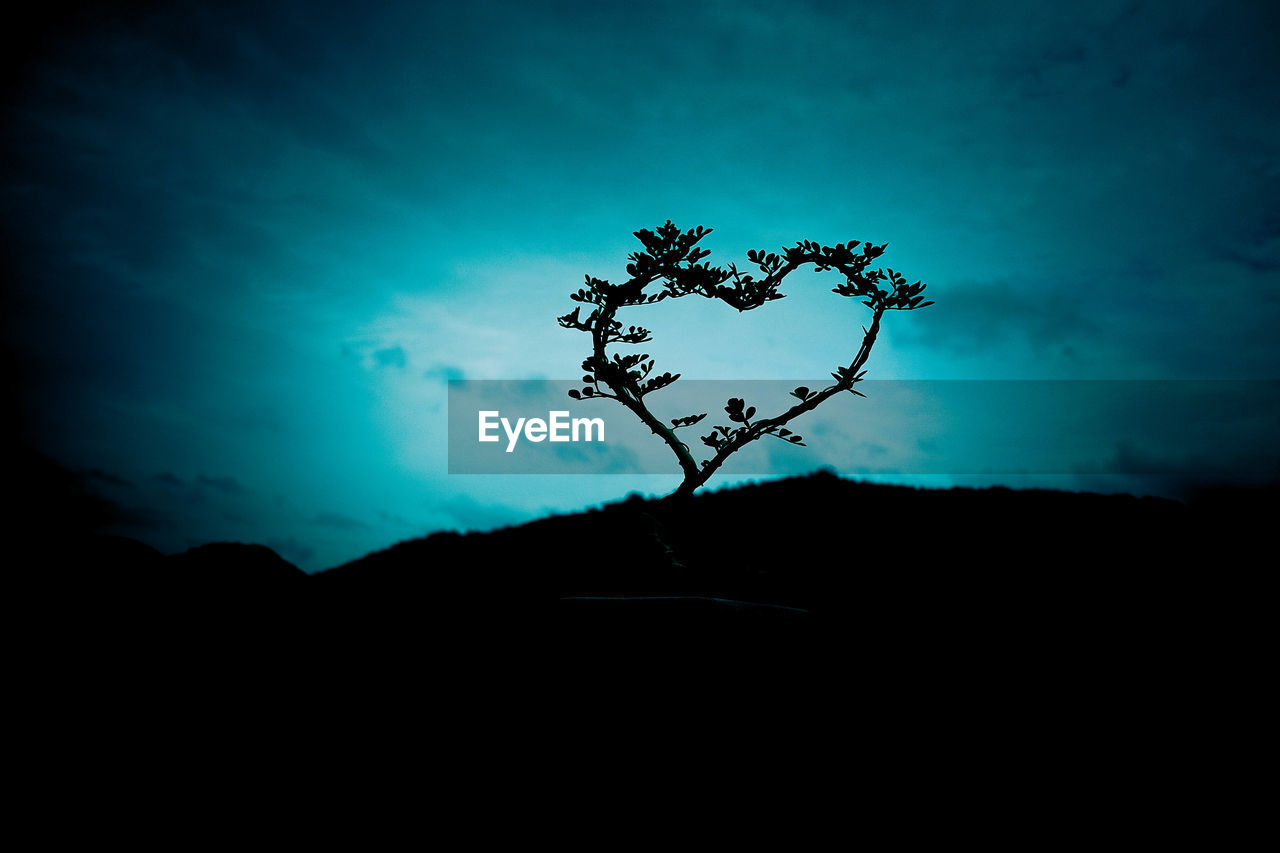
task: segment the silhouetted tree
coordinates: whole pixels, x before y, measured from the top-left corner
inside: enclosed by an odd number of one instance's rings
[[[634,413],[674,451],[684,476],[673,496],[690,494],[706,482],[731,454],[764,435],[802,446],[803,440],[784,425],[844,390],[863,397],[853,386],[860,381],[886,310],[910,310],[934,304],[921,296],[926,286],[919,281],[909,285],[902,274],[891,269],[867,269],[887,248],[857,241],[830,247],[806,240],[772,254],[761,250],[747,251],[748,260],[762,271],[763,279],[741,273],[732,262],[726,269],[697,262],[711,254],[695,245],[713,230],[700,227],[683,232],[669,220],[655,232],[646,229],[634,232],[645,250],[629,255],[628,281],[618,285],[586,275],[586,285],[569,298],[593,306],[587,317],[581,317],[581,306],[558,318],[560,325],[592,334],[592,355],[582,362],[584,388],[568,391],[574,399],[606,397],[617,400]],[[654,362],[647,354],[611,355],[606,348],[614,344],[639,345],[652,340],[648,328],[625,326],[615,317],[620,309],[694,295],[722,301],[742,312],[784,297],[778,289],[786,275],[808,263],[818,271],[835,270],[846,278],[832,292],[859,299],[872,313],[871,325],[863,327],[863,341],[852,361],[832,373],[834,384],[815,390],[800,386],[790,393],[800,401],[774,417],[756,419],[756,409],[740,398],[729,399],[725,409],[732,426],[715,426],[700,440],[715,453],[699,463],[675,431],[703,421],[706,412],[673,419],[668,427],[646,405],[645,396],[676,381],[680,374],[654,373]],[[646,294],[646,288],[657,282],[661,288]]]

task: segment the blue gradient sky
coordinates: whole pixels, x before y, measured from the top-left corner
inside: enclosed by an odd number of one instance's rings
[[[585,274],[618,280],[638,227],[708,225],[712,263],[804,240],[889,242],[886,264],[928,282],[935,307],[888,317],[868,374],[873,379],[1272,379],[1280,377],[1280,16],[1274,3],[960,2],[482,3],[180,3],[98,8],[51,28],[18,66],[5,108],[3,209],[7,342],[23,370],[18,387],[31,442],[69,467],[90,473],[130,519],[120,530],[169,551],[216,539],[264,542],[310,571],[440,528],[480,529],[675,486],[675,477],[451,477],[445,473],[445,391],[448,378],[572,378],[585,354],[584,336],[556,325]],[[855,350],[862,309],[827,292],[835,283],[800,272],[786,299],[745,315],[699,299],[665,303],[644,315],[661,368],[704,379],[822,377]],[[1263,422],[1257,440],[1271,442],[1275,423]]]

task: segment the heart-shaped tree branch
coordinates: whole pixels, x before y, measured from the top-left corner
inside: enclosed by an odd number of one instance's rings
[[[695,245],[712,231],[701,226],[684,232],[669,221],[655,231],[635,231],[645,251],[630,254],[626,270],[631,279],[617,285],[586,275],[586,284],[569,298],[592,307],[586,317],[581,317],[582,305],[558,319],[560,325],[592,334],[592,355],[582,362],[584,387],[568,392],[575,399],[604,397],[617,400],[634,413],[674,451],[683,474],[681,485],[668,497],[688,495],[705,483],[733,452],[766,435],[797,445],[804,442],[784,425],[843,390],[862,396],[853,386],[864,378],[866,364],[886,310],[914,310],[934,303],[923,300],[924,283],[909,284],[901,273],[888,269],[867,269],[887,248],[857,241],[832,247],[805,240],[774,254],[751,249],[747,259],[761,270],[762,278],[740,272],[732,262],[726,269],[697,262],[711,254]],[[846,281],[831,290],[842,296],[858,298],[873,313],[870,325],[863,328],[862,344],[850,363],[836,368],[833,384],[821,389],[797,388],[791,393],[799,401],[777,416],[756,419],[756,409],[733,397],[724,408],[733,427],[716,425],[702,440],[715,454],[699,463],[674,431],[701,422],[706,413],[673,419],[669,427],[651,413],[643,398],[677,380],[680,374],[654,373],[654,361],[646,354],[622,356],[606,352],[611,344],[639,345],[651,340],[649,329],[624,325],[615,316],[622,307],[654,304],[667,299],[695,295],[722,301],[742,312],[786,296],[777,290],[788,273],[811,263],[817,272],[836,270]]]

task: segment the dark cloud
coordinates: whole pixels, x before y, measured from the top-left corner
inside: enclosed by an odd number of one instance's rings
[[[266,541],[266,545],[290,562],[303,569],[310,564],[312,557],[316,554],[315,549],[290,536],[283,538],[271,538]]]
[[[1186,499],[1202,489],[1227,484],[1246,487],[1280,483],[1280,460],[1274,453],[1261,455],[1249,448],[1208,450],[1201,448],[1190,448],[1166,453],[1129,442],[1121,442],[1116,445],[1113,455],[1098,470],[1080,470],[1082,482],[1100,481],[1112,483],[1115,490],[1139,494],[1157,494]]]
[[[1259,182],[1262,197],[1245,206],[1234,225],[1234,233],[1229,234],[1222,242],[1214,244],[1215,254],[1225,260],[1243,265],[1252,272],[1263,275],[1272,275],[1280,269],[1280,158],[1270,164],[1270,168],[1277,173]],[[1280,291],[1280,287],[1272,286],[1269,293],[1274,299]],[[1274,277],[1269,280],[1274,284]]]
[[[1060,290],[1032,282],[1017,285],[1007,282],[961,283],[936,289],[935,299],[942,299],[945,307],[932,306],[912,315],[909,323],[899,324],[894,333],[917,345],[965,354],[1003,349],[1012,342],[1025,342],[1037,351],[1085,348],[1102,333],[1102,327],[1078,290]]]
[[[241,495],[246,494],[248,490],[234,477],[226,476],[212,477],[200,474],[195,480],[199,485],[229,495]]]
[[[377,516],[380,521],[394,526],[405,527],[415,526],[410,521],[397,514],[385,511],[378,511]]]
[[[449,519],[449,528],[461,531],[485,531],[511,525],[523,519],[525,514],[511,507],[496,503],[479,501],[466,495],[456,495],[439,504],[432,502],[429,507]]]
[[[352,517],[338,513],[330,512],[321,512],[314,516],[313,523],[319,526],[341,531],[369,530],[369,525],[364,522]]]
[[[422,374],[425,379],[440,381],[446,384],[450,381],[457,380],[461,380],[465,378],[465,373],[461,368],[450,364],[439,364],[429,369]]]
[[[598,441],[571,441],[551,445],[554,456],[564,466],[565,470],[589,474],[616,474],[639,473],[645,469],[632,449]]]
[[[248,527],[256,527],[260,526],[258,521],[244,512],[229,510],[225,510],[220,513],[222,519],[237,525]]]
[[[1225,260],[1243,265],[1252,272],[1262,274],[1271,274],[1280,270],[1280,250],[1272,246],[1260,246],[1258,252],[1245,251],[1241,252],[1225,251],[1220,256]]]
[[[373,352],[373,357],[378,367],[383,368],[405,368],[408,362],[407,355],[405,351],[400,345],[377,350]]]
[[[89,480],[98,482],[106,485],[125,488],[135,488],[135,484],[125,479],[114,474],[97,469],[90,469],[84,472],[85,477]]]

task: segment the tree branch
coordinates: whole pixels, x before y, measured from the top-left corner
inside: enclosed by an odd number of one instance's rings
[[[569,393],[575,397],[611,397],[628,408],[672,449],[683,473],[682,483],[669,497],[690,494],[706,482],[731,454],[764,435],[774,435],[794,444],[801,440],[783,426],[843,390],[861,394],[852,387],[861,380],[885,310],[911,310],[933,304],[923,300],[924,283],[910,284],[895,270],[866,269],[887,247],[857,241],[832,247],[805,240],[777,254],[751,249],[746,257],[760,269],[763,279],[741,273],[733,263],[727,269],[696,263],[710,253],[695,245],[712,230],[699,227],[683,233],[669,221],[655,232],[644,230],[634,232],[647,251],[629,256],[628,281],[618,286],[586,275],[586,285],[569,298],[596,306],[584,321],[577,310],[558,319],[561,326],[589,332],[592,336],[592,356],[583,362],[585,387]],[[649,330],[632,325],[625,333],[615,317],[620,308],[694,295],[720,300],[742,312],[786,296],[777,290],[788,274],[809,263],[817,271],[838,270],[846,281],[831,290],[839,295],[859,298],[874,314],[852,363],[832,374],[835,384],[811,393],[807,388],[795,389],[800,402],[775,417],[752,422],[754,407],[743,410],[744,401],[733,397],[726,408],[731,420],[744,424],[740,428],[716,427],[702,441],[716,449],[715,455],[699,465],[686,444],[678,440],[674,431],[700,421],[706,414],[674,419],[670,428],[653,414],[643,401],[644,396],[676,381],[680,374],[665,373],[649,380],[654,364],[647,355],[610,358],[606,346],[616,343],[637,344],[651,341]],[[645,288],[660,280],[662,291],[646,295]]]

